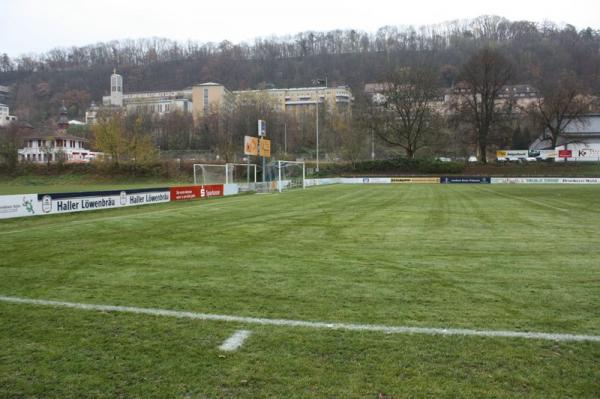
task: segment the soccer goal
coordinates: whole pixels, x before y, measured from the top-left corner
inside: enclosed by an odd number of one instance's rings
[[[221,184],[227,184],[227,165],[223,164],[193,164],[194,180],[194,184],[198,185]]]
[[[277,161],[277,170],[278,178],[277,183],[278,191],[281,192],[284,190],[298,188],[305,188],[305,163],[296,161]]]
[[[247,184],[256,183],[257,179],[257,168],[256,164],[242,163],[226,163],[226,183],[245,183]]]

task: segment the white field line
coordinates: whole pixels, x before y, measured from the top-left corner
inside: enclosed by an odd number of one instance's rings
[[[240,202],[243,202],[245,199],[238,198],[237,200],[229,200],[217,199],[213,202],[207,204],[203,203],[187,207],[181,207],[158,210],[151,210],[144,212],[114,216],[109,216],[90,219],[69,221],[62,223],[55,223],[47,225],[36,226],[32,226],[25,229],[4,231],[0,232],[0,235],[6,235],[27,232],[31,232],[32,230],[45,229],[52,227],[60,227],[106,221],[145,217],[157,214],[176,212],[183,212],[191,210],[197,210],[198,207],[206,208],[208,207],[212,209],[217,205],[224,207],[229,204]],[[76,214],[82,213],[85,214],[88,212],[77,212]],[[122,208],[113,208],[116,209],[124,209]],[[26,220],[30,218],[22,218]],[[34,218],[37,216],[31,216]]]
[[[223,351],[234,351],[241,347],[246,339],[251,335],[251,332],[247,330],[238,330],[221,345],[219,349]]]
[[[313,329],[354,331],[367,332],[380,332],[390,334],[417,334],[434,335],[515,338],[556,341],[595,342],[600,342],[600,335],[588,335],[552,333],[493,330],[483,330],[452,328],[439,328],[396,326],[369,324],[322,322],[281,319],[260,318],[240,316],[212,314],[184,311],[166,310],[162,309],[78,303],[4,296],[0,296],[0,302],[19,304],[24,304],[60,307],[107,312],[118,312],[203,320],[286,327]]]
[[[480,190],[496,194],[496,195],[507,198],[527,202],[544,207],[563,212],[570,212],[566,209],[558,207],[539,201],[527,198],[512,195],[498,192],[490,189],[480,188]]]

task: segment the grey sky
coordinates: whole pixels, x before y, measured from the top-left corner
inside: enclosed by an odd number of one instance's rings
[[[218,42],[226,39],[233,42],[250,41],[257,37],[293,34],[302,31],[352,28],[371,32],[384,25],[423,25],[490,14],[500,15],[513,20],[552,21],[558,23],[570,23],[579,28],[591,27],[600,30],[600,0],[546,1],[518,0],[487,1],[483,0],[410,1],[356,0],[302,0],[298,1],[268,0],[229,1],[225,0],[54,0],[0,0],[0,53],[6,52],[12,57],[32,52],[43,52],[56,47],[77,46],[116,39],[151,37],[156,36],[184,41],[188,39]]]

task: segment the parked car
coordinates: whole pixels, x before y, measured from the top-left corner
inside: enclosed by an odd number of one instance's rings
[[[469,156],[468,158],[468,162],[470,163],[474,163],[479,161],[478,160],[476,156]]]

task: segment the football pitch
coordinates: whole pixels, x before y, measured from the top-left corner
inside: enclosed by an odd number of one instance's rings
[[[600,397],[600,186],[464,185],[335,185],[264,195],[249,195],[101,211],[0,221],[0,397],[141,397],[145,398],[322,397],[340,398],[415,397]]]

